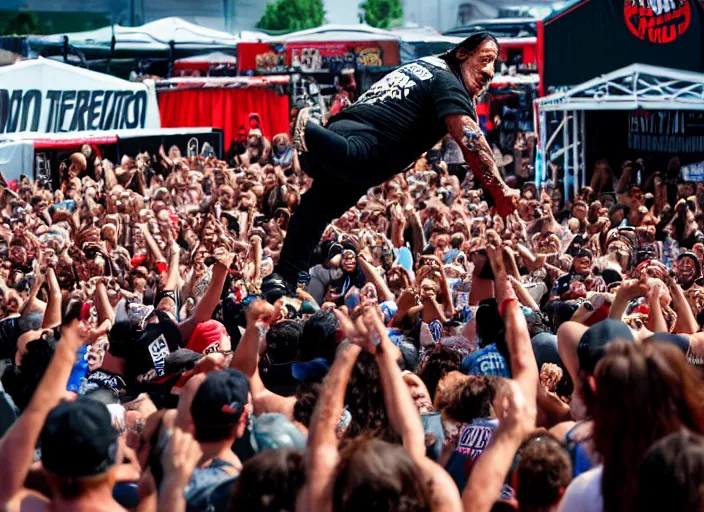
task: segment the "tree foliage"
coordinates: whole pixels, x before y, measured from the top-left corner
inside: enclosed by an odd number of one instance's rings
[[[21,35],[44,34],[46,29],[44,25],[39,18],[36,13],[29,11],[21,11],[7,17],[5,20],[0,19],[0,35]]]
[[[323,24],[325,15],[323,0],[276,0],[266,5],[266,11],[256,26],[260,29],[274,31],[295,31],[308,29],[317,27]]]
[[[402,0],[368,0],[361,6],[364,10],[364,19],[367,24],[377,28],[387,29],[395,24],[402,17],[403,13]]]

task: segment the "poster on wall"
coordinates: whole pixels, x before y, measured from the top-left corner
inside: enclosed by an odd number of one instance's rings
[[[345,69],[360,69],[379,68],[385,66],[396,66],[400,64],[398,42],[366,42],[362,43],[344,42],[322,43],[288,43],[286,47],[293,67],[307,73],[315,73],[328,72],[336,74]]]
[[[676,154],[689,153],[704,153],[704,112],[696,111],[640,111],[629,112],[628,149],[643,152]]]
[[[140,83],[133,83],[107,75],[54,61],[40,58],[16,63],[0,69],[0,134],[31,133],[64,133],[89,131],[94,132],[134,129],[160,129],[159,111],[155,91]]]
[[[243,42],[238,45],[238,71],[242,74],[253,74],[262,75],[287,73],[289,66],[289,61],[283,43],[254,42],[248,43]]]
[[[372,69],[384,67],[392,67],[400,65],[400,49],[397,41],[366,41],[364,42],[293,42],[284,44],[280,43],[241,43],[238,47],[239,71],[243,74],[270,74],[285,73],[291,68],[307,73],[329,73],[336,74],[345,69]]]

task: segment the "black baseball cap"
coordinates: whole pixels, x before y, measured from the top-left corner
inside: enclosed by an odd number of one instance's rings
[[[219,427],[236,426],[249,400],[250,383],[246,376],[238,370],[232,368],[209,373],[198,389],[191,405],[191,415],[196,426],[206,428],[211,427],[215,428]]]
[[[592,261],[593,257],[592,253],[588,249],[581,247],[577,247],[573,250],[571,255],[575,258],[588,257]]]
[[[667,332],[659,332],[653,334],[647,341],[655,342],[668,343],[673,345],[680,349],[685,356],[687,356],[689,351],[690,343],[689,337],[684,335],[679,335]]]
[[[87,399],[80,399],[74,402],[61,403],[50,412],[46,420],[41,436],[42,463],[49,472],[62,477],[74,478],[95,476],[104,473],[116,463],[118,448],[118,434],[112,424],[111,416],[106,406],[102,403]]]
[[[605,268],[607,269],[602,270],[601,275],[604,281],[607,286],[616,283],[622,282],[623,279],[621,275],[617,270],[609,268]]]
[[[605,319],[591,326],[582,336],[578,345],[577,350],[580,370],[586,371],[589,375],[593,374],[596,367],[599,361],[606,353],[606,345],[612,341],[619,340],[624,340],[634,342],[634,337],[629,327],[621,321],[610,319]]]

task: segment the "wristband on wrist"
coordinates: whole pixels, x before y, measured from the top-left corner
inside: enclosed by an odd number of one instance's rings
[[[505,309],[511,302],[517,302],[517,299],[514,297],[509,297],[503,301],[499,304],[498,309],[501,317],[502,316],[503,317]]]
[[[501,287],[497,286],[496,289],[496,300],[502,299],[502,303],[509,299],[518,299],[514,288],[509,279],[506,279],[505,286]]]

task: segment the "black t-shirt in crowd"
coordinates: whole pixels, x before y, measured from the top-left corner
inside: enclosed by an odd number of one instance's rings
[[[332,118],[330,124],[347,119],[368,125],[375,131],[379,139],[389,146],[380,153],[390,155],[390,163],[400,171],[441,140],[447,133],[445,118],[450,115],[467,115],[477,120],[475,107],[466,89],[444,60],[436,57],[427,57],[400,67],[377,82],[352,105]]]
[[[180,332],[177,324],[161,311],[153,312],[160,319],[158,323],[147,323],[142,332],[137,332],[117,321],[110,333],[110,353],[114,356],[126,359],[127,365],[127,380],[131,383],[146,384],[165,375],[165,368],[166,358],[180,347],[182,343]]]

